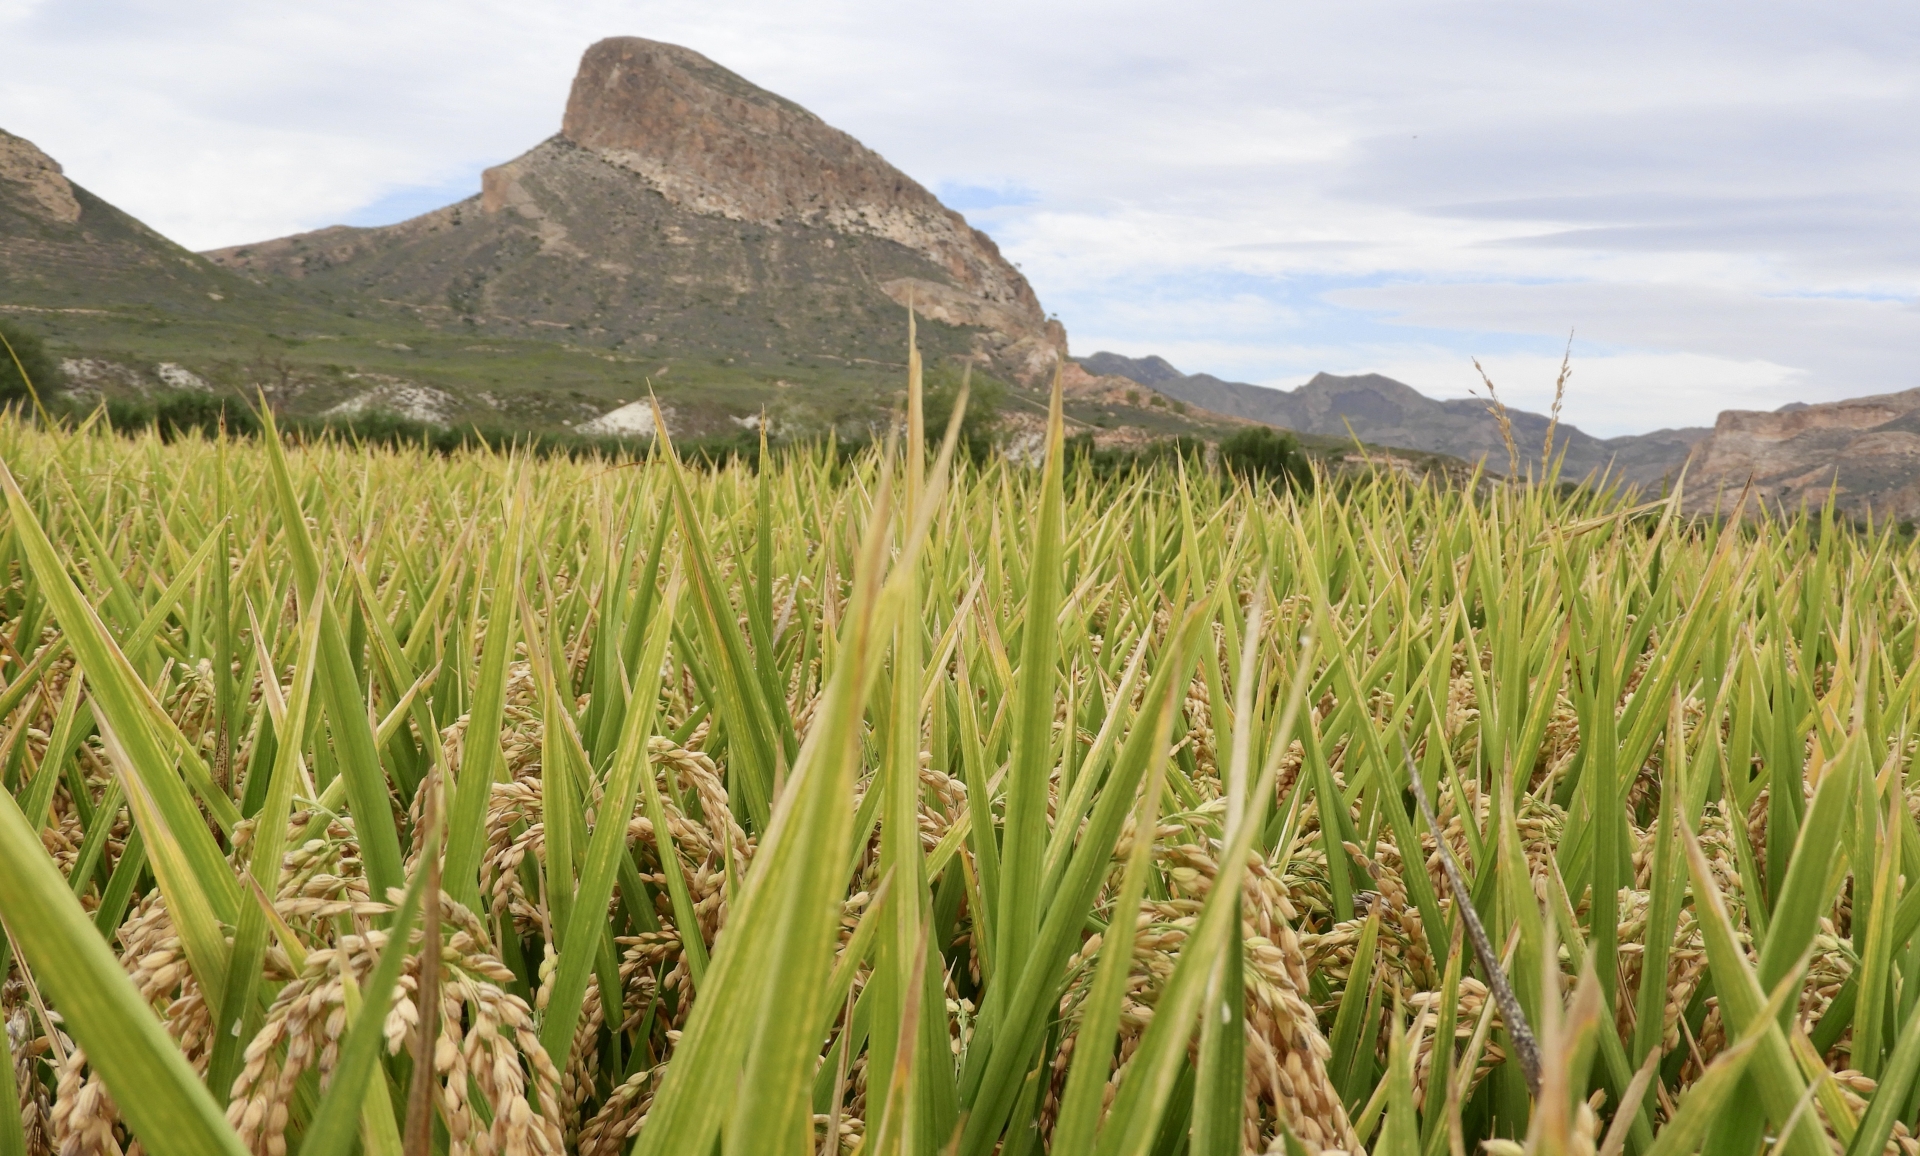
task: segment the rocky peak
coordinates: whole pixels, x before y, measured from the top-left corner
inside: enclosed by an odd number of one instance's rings
[[[881,237],[923,254],[950,275],[965,294],[905,283],[882,286],[898,302],[913,298],[945,311],[955,323],[981,325],[1026,337],[1045,338],[1046,317],[1026,279],[1003,258],[993,241],[876,153],[800,106],[751,83],[689,49],[633,36],[602,40],[587,49],[572,87],[561,130],[565,138],[642,177],[670,201],[695,212],[766,226],[794,224]],[[505,173],[490,175],[485,208],[505,208],[514,200]]]
[[[1370,421],[1392,423],[1403,422],[1433,405],[1433,401],[1406,384],[1379,374],[1335,375],[1321,372],[1297,389],[1294,394],[1303,403],[1336,419],[1364,419]]]
[[[81,207],[59,164],[26,139],[0,130],[0,196],[31,215],[64,224],[77,222],[81,214]]]
[[[1066,333],[1046,316],[1028,283],[987,237],[883,158],[790,100],[772,94],[686,48],[638,38],[615,38],[588,47],[569,95],[560,133],[484,173],[480,195],[391,226],[329,229],[210,252],[210,260],[270,285],[281,284],[334,301],[372,298],[376,309],[402,309],[434,324],[458,323],[501,336],[542,337],[645,357],[652,365],[687,357],[749,373],[798,364],[861,378],[899,361],[907,304],[929,322],[919,332],[929,358],[965,358],[997,374],[1030,384],[1049,377],[1066,351]]]

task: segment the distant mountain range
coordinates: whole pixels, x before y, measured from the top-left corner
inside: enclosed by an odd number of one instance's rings
[[[1920,389],[1827,403],[1792,403],[1772,412],[1724,410],[1712,428],[1690,427],[1598,440],[1564,423],[1557,428],[1554,447],[1565,452],[1564,480],[1578,479],[1606,470],[1609,476],[1646,488],[1674,481],[1685,466],[1689,508],[1728,507],[1751,484],[1751,499],[1785,509],[1822,503],[1831,489],[1848,512],[1920,522]],[[1076,360],[1089,373],[1127,379],[1209,410],[1324,437],[1357,436],[1370,443],[1411,448],[1485,463],[1499,473],[1508,469],[1506,446],[1485,402],[1477,399],[1435,400],[1380,374],[1341,376],[1322,373],[1292,391],[1226,381],[1207,374],[1185,375],[1161,357],[1132,358],[1102,351]],[[1549,419],[1538,413],[1508,410],[1523,468],[1537,469]]]
[[[1322,373],[1296,389],[1287,390],[1226,381],[1207,374],[1184,374],[1160,357],[1133,358],[1102,351],[1076,360],[1091,373],[1124,377],[1190,403],[1221,413],[1327,437],[1358,437],[1367,442],[1446,454],[1470,461],[1485,460],[1489,468],[1504,473],[1511,467],[1504,439],[1486,401],[1474,399],[1435,400],[1405,384],[1378,374],[1340,376]],[[1562,422],[1555,431],[1555,453],[1565,452],[1563,477],[1577,479],[1602,470],[1630,483],[1649,485],[1676,474],[1694,447],[1712,432],[1704,428],[1667,429],[1639,435],[1601,440]],[[1528,411],[1507,411],[1522,465],[1538,474],[1549,418]]]

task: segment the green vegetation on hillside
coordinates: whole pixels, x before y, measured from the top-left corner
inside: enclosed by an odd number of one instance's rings
[[[52,389],[63,381],[58,365],[47,352],[44,343],[37,333],[13,321],[0,318],[0,404],[31,399],[37,389]]]
[[[445,425],[420,421],[377,409],[353,415],[318,418],[287,417],[276,423],[279,434],[293,442],[336,441],[347,445],[413,449],[446,455],[472,450],[546,458],[554,455],[631,462],[651,453],[651,439],[556,432],[531,432],[490,424]],[[93,409],[55,406],[54,415],[70,425],[85,425],[98,415],[103,428],[135,436],[150,432],[166,444],[187,437],[256,438],[267,429],[259,411],[232,396],[196,391],[172,391],[136,399],[113,398]],[[758,463],[761,440],[742,429],[730,435],[686,440],[678,445],[681,456],[711,464],[739,460]],[[864,442],[841,449],[843,458],[858,451]]]
[[[1912,1152],[1920,1049],[1920,799],[1908,771],[1920,706],[1920,546],[1825,516],[1707,521],[1576,489],[1418,484],[1385,470],[1303,490],[1164,461],[1103,476],[1069,456],[1057,402],[1041,469],[945,460],[915,430],[840,462],[800,447],[767,462],[683,469],[667,449],[632,462],[315,440],[119,437],[0,419],[0,916],[8,932],[0,1056],[23,1110],[0,1117],[0,1152],[373,1152],[634,1153],[1373,1153],[1442,1156],[1500,1137],[1538,1153]]]
[[[1219,443],[1218,454],[1223,467],[1236,475],[1251,481],[1264,481],[1272,484],[1304,487],[1312,485],[1313,477],[1309,459],[1294,435],[1266,426],[1250,426],[1226,437]]]
[[[929,444],[935,446],[965,394],[965,405],[958,434],[959,451],[976,464],[983,464],[991,457],[1004,428],[1004,409],[1008,401],[1009,385],[985,374],[976,374],[951,362],[937,363],[926,375],[924,418]]]

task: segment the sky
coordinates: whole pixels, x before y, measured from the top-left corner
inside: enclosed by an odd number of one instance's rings
[[[1074,353],[1160,354],[1182,370],[1289,388],[1320,372],[1385,372],[1435,397],[1464,397],[1484,368],[1508,403],[1543,410],[1563,354],[1572,354],[1567,418],[1599,436],[1711,423],[1721,409],[1763,409],[1920,387],[1920,5],[1435,0],[1153,2],[1052,0],[931,5],[865,0],[308,0],[0,0],[0,125],[50,152],[75,180],[188,246],[209,249],[334,224],[386,224],[473,194],[481,173],[556,132],[579,53],[604,35],[640,35],[689,46],[858,137],[991,234],[1068,328]]]

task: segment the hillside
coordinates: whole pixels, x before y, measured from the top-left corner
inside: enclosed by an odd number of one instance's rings
[[[113,310],[140,312],[159,305],[175,316],[207,319],[249,314],[270,296],[236,275],[172,242],[68,179],[57,162],[26,140],[0,130],[0,303],[17,306],[29,297],[42,311]]]
[[[56,339],[96,340],[111,331],[158,333],[170,330],[193,334],[192,341],[217,347],[261,326],[314,324],[319,312],[287,300],[176,244],[67,178],[58,162],[25,139],[0,130],[0,313],[27,320]]]
[[[1689,484],[1696,502],[1703,507],[1718,502],[1728,502],[1752,479],[1755,495],[1769,505],[1793,509],[1804,503],[1818,507],[1832,489],[1845,510],[1905,521],[1920,520],[1920,388],[1901,392],[1819,404],[1794,404],[1773,412],[1729,410],[1721,413],[1710,435],[1699,444],[1691,473],[1702,482]]]
[[[616,38],[591,46],[574,81],[559,134],[486,173],[477,196],[391,227],[337,228],[210,252],[209,259],[291,296],[331,308],[372,306],[480,337],[562,337],[581,346],[649,360],[699,358],[770,374],[898,363],[904,307],[910,303],[930,322],[922,330],[930,357],[962,357],[1026,385],[1038,381],[1064,351],[1065,332],[1048,323],[1030,286],[987,237],[882,158],[804,109],[683,48],[636,38]]]
[[[58,162],[24,138],[0,131],[0,313],[40,333],[65,361],[67,380],[50,384],[85,398],[189,388],[224,389],[249,397],[262,390],[277,408],[307,414],[374,406],[433,421],[488,417],[541,429],[608,409],[607,395],[634,394],[637,377],[631,367],[575,354],[554,341],[504,341],[477,348],[469,336],[438,333],[409,317],[367,317],[376,310],[304,300],[276,291],[186,249],[67,178]]]
[[[1128,378],[1165,394],[1220,413],[1326,437],[1358,436],[1365,441],[1448,455],[1471,461],[1485,460],[1490,468],[1504,473],[1510,466],[1500,427],[1483,400],[1468,398],[1437,401],[1396,380],[1377,374],[1343,376],[1321,373],[1294,391],[1226,381],[1207,374],[1185,375],[1160,357],[1134,358],[1102,352],[1076,360],[1089,372]],[[1572,480],[1610,467],[1615,477],[1648,486],[1676,473],[1695,443],[1707,435],[1706,429],[1676,429],[1602,440],[1562,422],[1555,431],[1555,452],[1565,450],[1564,476]],[[1544,415],[1509,409],[1516,446],[1521,451],[1522,467],[1537,471],[1549,421]]]

